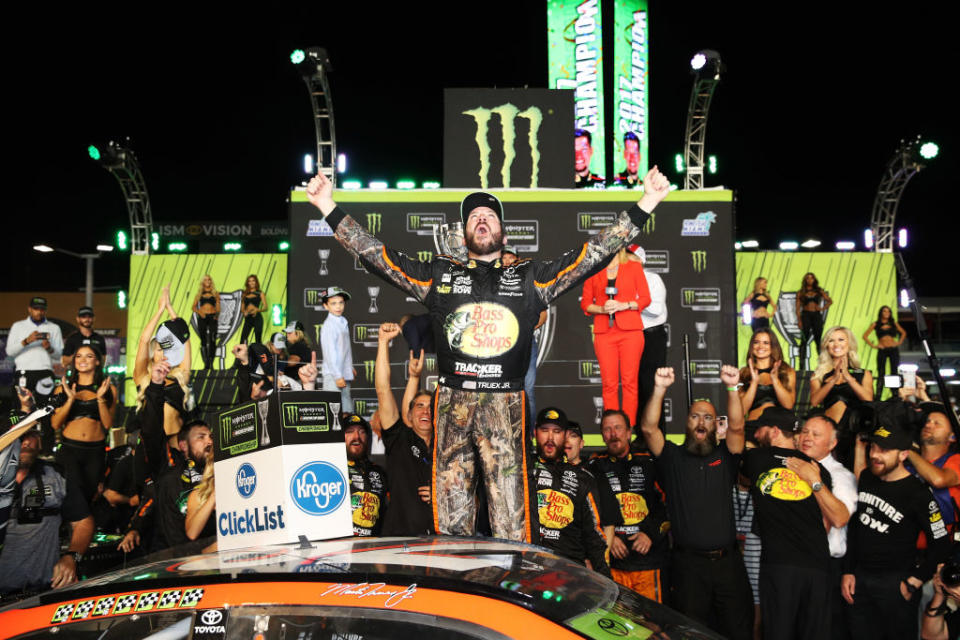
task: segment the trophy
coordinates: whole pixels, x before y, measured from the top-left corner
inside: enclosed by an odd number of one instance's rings
[[[332,431],[341,431],[342,429],[340,422],[340,412],[341,402],[332,402],[327,404],[330,409],[333,416],[333,420]]]
[[[439,238],[435,238],[435,243],[439,251],[458,260],[467,261],[467,249],[466,251],[463,223],[459,222],[445,223],[435,228],[435,233],[439,233]]]
[[[368,313],[378,313],[377,297],[380,291],[380,286],[367,286],[367,291],[370,297],[370,304],[368,309]]]
[[[600,424],[602,420],[603,406],[603,397],[593,397],[593,402],[595,406],[596,410],[595,419],[595,424]]]
[[[261,434],[260,447],[267,447],[270,443],[267,425],[267,420],[269,409],[269,397],[258,402],[258,407],[257,405],[262,427]]]
[[[706,349],[707,347],[705,340],[705,334],[707,330],[708,326],[708,322],[696,322],[695,327],[698,334],[697,349]]]
[[[319,276],[328,276],[329,274],[328,266],[327,262],[330,256],[331,250],[329,249],[319,249],[318,252],[320,263]]]
[[[618,292],[618,288],[609,286],[605,287],[604,291],[608,298],[612,300]],[[608,317],[609,327],[614,327],[614,320],[615,312],[609,312]]]

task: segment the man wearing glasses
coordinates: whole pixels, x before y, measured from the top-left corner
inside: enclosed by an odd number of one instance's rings
[[[735,366],[723,365],[720,376],[727,393],[728,426],[725,439],[717,443],[717,411],[708,400],[695,400],[688,413],[685,439],[682,445],[667,441],[659,427],[661,407],[667,388],[674,383],[674,370],[669,367],[657,369],[652,394],[645,407],[640,426],[650,452],[656,457],[661,485],[665,492],[667,509],[674,541],[671,566],[672,606],[704,624],[713,623],[714,630],[729,638],[751,639],[753,624],[753,603],[749,582],[736,539],[732,494],[737,477],[745,441],[744,418],[737,390],[739,375]]]

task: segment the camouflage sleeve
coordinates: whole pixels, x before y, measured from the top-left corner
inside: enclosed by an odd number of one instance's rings
[[[425,263],[414,260],[402,253],[388,248],[341,209],[338,207],[325,218],[334,231],[335,238],[346,250],[358,258],[367,270],[420,301],[424,302],[432,285],[432,263]]]
[[[617,221],[604,229],[586,242],[579,249],[574,249],[551,261],[538,263],[535,268],[535,284],[537,293],[544,305],[548,305],[559,296],[581,282],[604,266],[612,254],[624,247],[639,231],[650,215],[635,205],[628,211],[620,212]]]

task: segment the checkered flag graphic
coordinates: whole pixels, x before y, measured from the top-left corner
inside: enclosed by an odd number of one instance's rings
[[[51,619],[51,623],[60,623],[68,620],[74,608],[74,603],[59,606]]]
[[[175,607],[180,599],[182,591],[178,589],[176,590],[164,591],[160,598],[159,604],[157,605],[157,609],[169,609]]]
[[[180,608],[189,607],[195,607],[198,602],[200,601],[204,594],[204,588],[193,588],[185,590],[183,597],[179,605]]]
[[[126,613],[132,610],[137,598],[137,594],[130,594],[119,597],[117,600],[116,606],[113,611],[114,614],[119,614]]]
[[[148,592],[141,594],[134,611],[139,612],[152,610],[158,601],[161,593],[156,591],[154,592]]]
[[[86,600],[78,603],[75,611],[72,617],[74,620],[87,618],[94,607],[95,600]]]
[[[100,616],[108,614],[116,600],[117,599],[112,596],[99,599],[92,615],[95,616]]]

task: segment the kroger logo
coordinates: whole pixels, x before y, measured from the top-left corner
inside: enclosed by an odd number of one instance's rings
[[[255,468],[249,463],[243,463],[238,469],[236,477],[236,485],[238,493],[244,498],[248,498],[253,494],[256,487],[257,478]]]
[[[333,512],[342,504],[347,491],[346,480],[338,468],[327,462],[315,461],[303,465],[294,473],[290,486],[290,493],[297,507],[308,515],[322,516]]]

